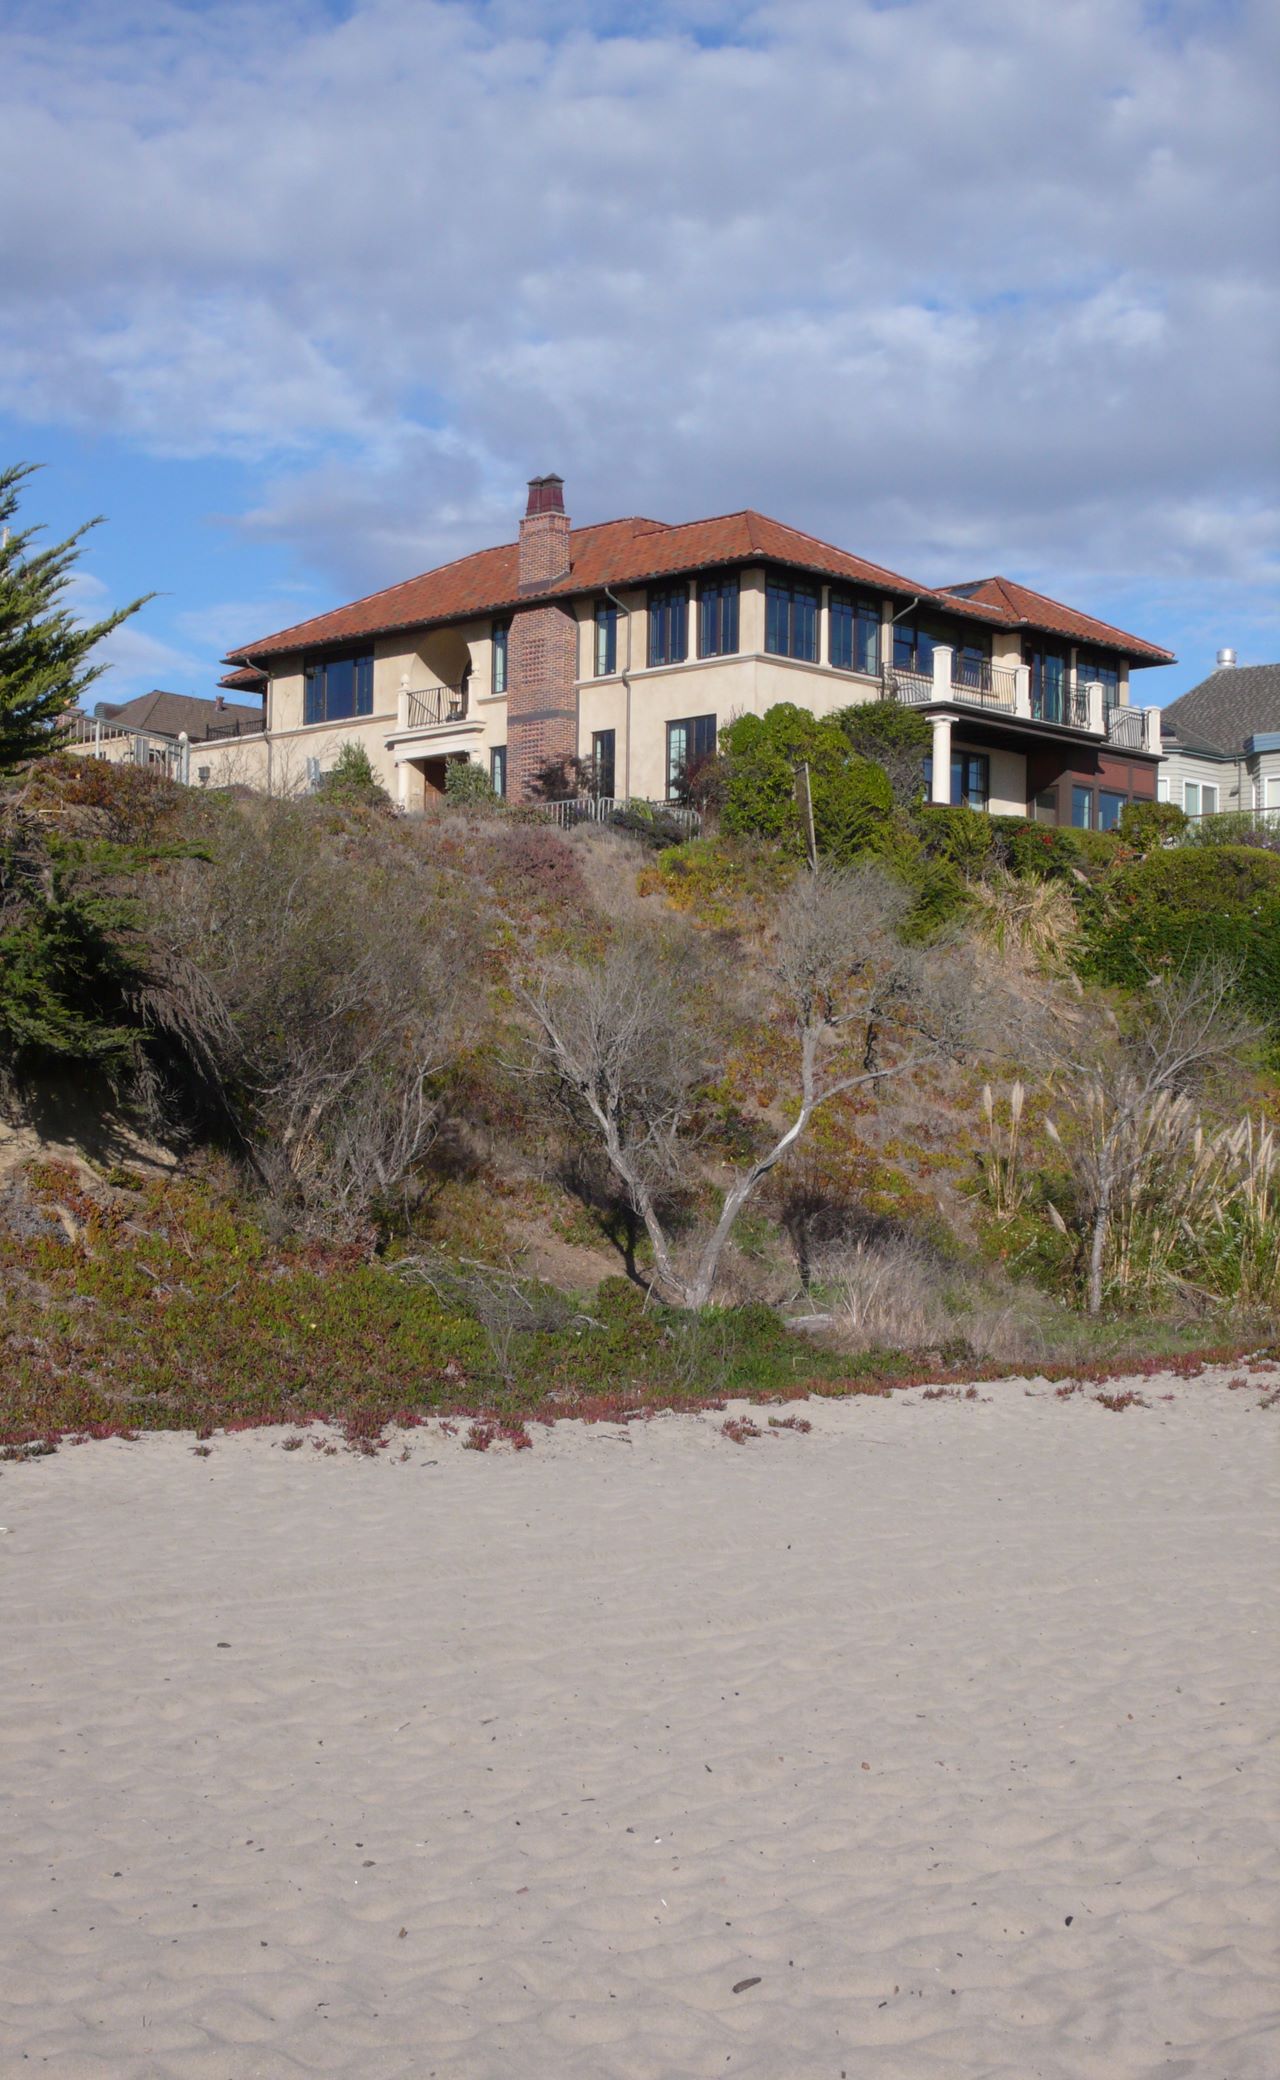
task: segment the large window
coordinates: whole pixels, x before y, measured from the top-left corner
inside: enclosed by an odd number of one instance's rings
[[[648,596],[649,615],[648,666],[668,665],[683,662],[687,654],[688,591],[686,584],[676,583],[671,585],[651,589]]]
[[[1218,805],[1218,789],[1217,784],[1183,781],[1183,809],[1188,816],[1216,814]]]
[[[1097,807],[1098,828],[1104,830],[1113,830],[1118,827],[1122,813],[1128,802],[1129,798],[1127,794],[1103,789],[1099,789]]]
[[[369,653],[312,660],[305,667],[304,723],[310,725],[372,714],[373,678],[373,654]]]
[[[853,671],[872,676],[878,675],[880,654],[880,611],[876,602],[832,589],[830,600],[829,662],[833,668]]]
[[[1028,646],[1024,651],[1024,660],[1029,670],[1029,688],[1032,717],[1045,722],[1062,723],[1067,719],[1066,704],[1067,669],[1065,655],[1057,651]]]
[[[490,774],[491,784],[496,795],[505,797],[507,790],[507,745],[492,747],[490,754]]]
[[[915,619],[909,618],[894,622],[893,635],[893,662],[896,669],[914,672],[927,676],[932,675],[933,665],[934,639]]]
[[[592,777],[593,791],[598,798],[614,800],[616,791],[616,732],[610,729],[593,733],[592,742]]]
[[[737,572],[724,576],[704,580],[699,587],[699,606],[698,653],[701,658],[735,654],[739,645],[739,606],[740,584]]]
[[[983,694],[990,693],[992,687],[991,664],[988,646],[981,638],[971,638],[953,649],[952,670],[952,684],[966,692]]]
[[[1104,711],[1109,712],[1119,705],[1119,671],[1116,665],[1101,658],[1082,653],[1077,658],[1076,680],[1082,687],[1096,681],[1102,684],[1103,689]]]
[[[953,806],[963,806],[984,811],[989,804],[989,760],[988,755],[963,751],[953,751],[951,758],[951,778],[950,799]],[[932,798],[932,754],[927,754],[923,762],[926,801]]]
[[[1071,792],[1072,796],[1071,819],[1073,828],[1090,829],[1094,827],[1094,797],[1092,788],[1078,784],[1073,784]]]
[[[618,611],[612,600],[602,599],[597,601],[594,612],[594,672],[596,676],[611,676],[617,671],[617,625]]]
[[[766,589],[766,615],[765,650],[771,654],[811,662],[818,662],[818,589],[813,585],[776,575],[768,579]]]
[[[506,693],[508,684],[508,649],[510,621],[504,618],[492,624],[492,654],[491,693],[496,696]]]
[[[667,723],[667,799],[680,799],[685,790],[687,780],[695,766],[702,760],[713,755],[716,748],[716,717],[712,714]]]

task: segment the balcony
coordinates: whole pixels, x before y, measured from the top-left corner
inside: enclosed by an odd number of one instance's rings
[[[966,659],[945,645],[935,646],[932,672],[888,666],[881,674],[881,696],[911,705],[981,710],[995,717],[1058,729],[1068,729],[1106,740],[1118,749],[1160,753],[1159,711],[1126,707],[1105,708],[1101,686],[1069,673],[1057,684],[1031,686],[1028,668]]]
[[[469,687],[465,683],[457,685],[438,685],[420,689],[402,688],[402,714],[400,728],[406,730],[418,730],[441,727],[466,721],[469,708]]]

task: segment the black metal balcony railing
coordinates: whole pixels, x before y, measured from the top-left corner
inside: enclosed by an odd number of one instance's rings
[[[422,689],[406,690],[406,726],[411,729],[437,726],[465,719],[468,712],[469,688],[465,684],[456,686],[441,685]]]
[[[1144,747],[1145,719],[1143,710],[1117,705],[1107,711],[1105,719],[1106,734],[1109,741],[1121,748],[1140,749]]]
[[[1014,712],[1017,680],[1015,668],[993,664],[986,660],[976,660],[957,657],[953,659],[951,681],[953,697],[967,705],[976,705]]]
[[[205,742],[264,733],[266,721],[261,717],[251,717],[246,719],[239,719],[209,724],[205,733]]]

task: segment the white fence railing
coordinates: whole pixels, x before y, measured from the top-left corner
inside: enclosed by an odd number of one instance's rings
[[[529,806],[543,810],[560,828],[570,828],[583,824],[608,824],[621,815],[629,813],[642,817],[665,818],[692,836],[699,833],[702,823],[701,812],[689,806],[662,801],[606,797],[563,798]]]
[[[71,717],[65,741],[67,748],[111,762],[159,768],[176,780],[188,779],[189,746],[184,736],[176,741],[123,727],[101,718],[76,714]]]

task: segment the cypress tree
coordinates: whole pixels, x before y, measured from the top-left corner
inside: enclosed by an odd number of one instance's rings
[[[17,511],[21,488],[36,466],[21,463],[0,470],[0,773],[59,745],[66,715],[107,666],[87,661],[96,644],[155,595],[148,595],[94,623],[81,624],[63,602],[84,537],[99,520],[91,520],[62,542],[47,548],[34,547],[39,525],[12,532],[9,525]]]

